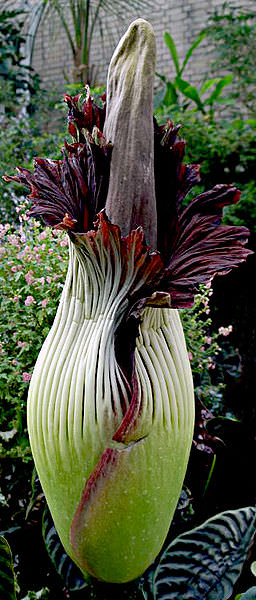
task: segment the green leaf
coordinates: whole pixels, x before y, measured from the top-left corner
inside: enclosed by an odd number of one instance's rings
[[[179,61],[178,55],[176,47],[174,40],[171,35],[167,32],[165,32],[164,35],[164,39],[166,44],[170,51],[172,56],[173,62],[175,66],[176,71],[178,75],[180,74]]]
[[[49,593],[50,593],[48,588],[42,588],[42,589],[36,592],[37,591],[28,591],[28,594],[23,598],[20,600],[49,600]]]
[[[154,600],[176,600],[180,598],[184,600],[227,600],[231,595],[233,587],[241,572],[255,528],[256,509],[251,507],[221,513],[213,517],[200,526],[179,536],[170,544],[162,555],[150,581],[148,581]]]
[[[175,87],[172,83],[168,81],[166,84],[166,92],[162,102],[164,106],[178,105],[178,97],[177,92]]]
[[[214,85],[218,84],[220,80],[220,77],[216,77],[218,78],[213,78],[206,81],[202,86],[200,92],[202,94],[204,93]]]
[[[164,82],[166,83],[167,79],[166,77],[162,75],[157,72],[154,74]]]
[[[255,128],[256,128],[256,119],[252,118],[248,118],[250,119],[246,119],[245,123],[251,125]]]
[[[216,86],[215,89],[210,96],[205,102],[206,103],[212,105],[220,95],[224,87],[225,87],[230,84],[233,80],[233,75],[226,75],[228,76],[222,78]]]
[[[7,541],[4,537],[0,536],[0,596],[1,600],[16,600],[15,585],[12,556],[11,550]]]
[[[186,55],[181,69],[179,73],[180,76],[183,73],[184,69],[190,58],[194,50],[197,48],[204,38],[206,34],[205,30],[204,32],[203,30],[198,37],[190,47]]]
[[[194,101],[198,107],[203,113],[204,109],[203,104],[198,93],[198,92],[194,86],[190,85],[190,83],[179,77],[175,77],[175,83],[184,96]]]
[[[62,545],[53,522],[48,506],[44,511],[43,518],[42,529],[43,537],[48,554],[57,572],[64,582],[67,588],[71,591],[77,591],[83,589],[87,586],[87,583],[83,577],[81,572],[66,553]]]

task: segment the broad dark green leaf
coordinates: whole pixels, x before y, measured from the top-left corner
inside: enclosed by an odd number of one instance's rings
[[[183,73],[184,69],[190,58],[193,52],[200,44],[204,38],[206,34],[205,30],[204,32],[203,30],[198,37],[190,47],[186,55],[181,69],[179,73],[180,76]]]
[[[4,537],[0,536],[0,596],[1,600],[16,600],[15,583],[13,567],[12,555],[10,547],[7,541]]]
[[[171,35],[167,32],[164,33],[164,38],[165,42],[171,53],[172,58],[174,63],[177,74],[179,75],[180,71],[179,64],[179,60],[177,51],[176,46],[174,40]]]
[[[184,600],[227,600],[231,594],[235,583],[241,572],[255,529],[256,508],[251,507],[221,513],[213,517],[200,526],[176,538],[168,547],[162,555],[153,574],[151,573],[145,586],[145,598],[149,598],[148,587],[154,600],[176,600],[180,598]]]
[[[195,87],[191,85],[186,81],[180,77],[176,77],[175,79],[175,83],[177,87],[182,93],[184,96],[194,101],[198,107],[204,113],[204,109],[203,104],[198,93],[198,92]]]
[[[223,89],[233,81],[233,75],[226,75],[228,76],[222,78],[221,81],[218,82],[214,90],[210,96],[207,100],[207,104],[213,104],[217,99],[220,95]]]
[[[178,103],[178,97],[177,92],[175,87],[172,83],[168,81],[166,84],[166,91],[163,101],[164,106],[168,106],[177,105]]]
[[[48,554],[57,572],[64,582],[66,587],[71,591],[76,591],[81,590],[88,585],[81,572],[69,557],[61,543],[48,508],[46,508],[43,515],[43,522],[42,527],[43,537]]]
[[[200,90],[200,93],[203,94],[207,91],[214,85],[218,84],[221,78],[219,77],[215,77],[217,78],[208,79],[202,86]]]

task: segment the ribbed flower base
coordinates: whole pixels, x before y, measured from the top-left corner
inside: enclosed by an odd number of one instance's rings
[[[121,582],[132,579],[141,574],[159,552],[166,535],[177,502],[184,477],[191,444],[194,418],[193,385],[183,332],[177,310],[149,307],[144,309],[134,352],[133,381],[128,382],[118,363],[115,348],[115,334],[128,306],[128,299],[136,283],[137,268],[134,235],[129,254],[123,261],[119,244],[112,234],[107,244],[103,234],[93,240],[85,235],[70,246],[70,261],[66,282],[55,321],[38,358],[30,385],[28,407],[28,423],[31,445],[37,470],[58,532],[67,551],[84,572],[88,571],[104,581]]]

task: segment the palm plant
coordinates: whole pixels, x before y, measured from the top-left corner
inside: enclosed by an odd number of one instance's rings
[[[97,24],[103,37],[103,30],[106,31],[106,16],[111,15],[111,21],[119,21],[129,14],[129,11],[135,11],[142,10],[152,5],[151,0],[36,0],[20,0],[20,7],[27,10],[28,18],[28,54],[31,61],[33,52],[34,42],[37,32],[39,24],[43,18],[51,13],[56,15],[64,31],[72,53],[73,61],[73,79],[75,83],[81,82],[92,84],[93,68],[90,62],[90,57],[92,41]],[[10,0],[9,5],[15,4],[14,0]]]

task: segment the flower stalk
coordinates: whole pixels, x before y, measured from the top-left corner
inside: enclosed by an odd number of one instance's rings
[[[245,259],[250,252],[245,247],[248,234],[247,228],[221,226],[222,206],[238,201],[239,193],[234,187],[221,185],[197,197],[184,209],[181,201],[199,177],[198,166],[182,165],[185,146],[172,122],[161,128],[153,120],[153,84],[155,45],[153,30],[147,22],[140,19],[132,24],[118,46],[110,65],[106,107],[98,108],[88,92],[84,101],[66,96],[69,112],[68,121],[73,143],[65,146],[63,161],[35,159],[35,173],[18,168],[18,175],[5,179],[18,181],[30,187],[33,204],[30,214],[41,216],[46,224],[66,230],[70,241],[70,256],[67,277],[54,323],[39,355],[30,385],[28,401],[28,426],[33,456],[52,516],[64,547],[85,575],[89,573],[101,580],[120,584],[140,576],[158,554],[166,537],[184,479],[192,441],[194,418],[193,382],[178,308],[191,305],[199,283],[207,282],[217,273],[225,273]]]

